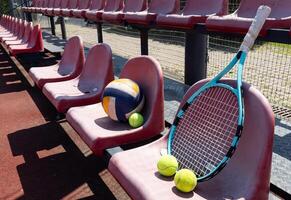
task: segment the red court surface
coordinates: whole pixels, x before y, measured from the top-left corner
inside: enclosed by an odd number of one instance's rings
[[[8,56],[0,48],[0,169],[1,173],[0,180],[0,199],[107,199],[129,199],[126,194],[112,177],[106,169],[107,165],[103,160],[92,155],[88,148],[68,124],[65,120],[57,121],[53,119],[56,114],[54,108],[46,99],[36,87],[32,88],[21,71],[27,72],[27,70],[22,70],[11,62]],[[27,59],[31,65],[36,65],[50,61],[50,57],[42,57],[36,64],[33,58]]]

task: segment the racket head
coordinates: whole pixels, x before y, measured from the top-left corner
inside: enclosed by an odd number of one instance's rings
[[[178,113],[174,122],[171,128],[168,143],[168,153],[176,157],[179,163],[179,168],[187,168],[193,170],[197,177],[198,181],[204,181],[209,179],[216,175],[227,163],[236,148],[242,129],[243,117],[242,106],[239,102],[241,98],[237,89],[235,89],[229,85],[221,83],[217,83],[215,84],[206,84],[191,97],[191,102],[187,101]]]

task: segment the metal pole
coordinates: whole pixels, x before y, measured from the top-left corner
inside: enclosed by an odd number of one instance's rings
[[[141,51],[141,55],[148,55],[148,33],[149,29],[145,28],[141,28],[140,31],[140,35]]]
[[[207,66],[207,35],[192,31],[188,31],[190,32],[186,32],[185,49],[185,69],[184,73],[185,79],[185,84],[190,85],[191,85],[202,79],[206,78]]]
[[[103,38],[102,27],[102,23],[101,22],[97,22],[96,25],[97,31],[98,43],[103,43]]]
[[[48,17],[50,18],[51,29],[52,35],[56,35],[55,29],[55,25],[54,18],[53,16]]]
[[[63,17],[60,17],[60,23],[62,35],[62,38],[66,40],[67,38],[66,31],[65,22]]]

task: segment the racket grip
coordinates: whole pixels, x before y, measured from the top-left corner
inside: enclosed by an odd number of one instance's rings
[[[271,8],[265,5],[261,5],[258,9],[255,17],[248,31],[247,35],[246,35],[240,48],[240,51],[243,51],[247,53],[252,47],[255,41],[265,22],[267,18],[270,14],[271,12]]]

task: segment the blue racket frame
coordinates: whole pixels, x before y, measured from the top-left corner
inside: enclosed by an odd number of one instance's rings
[[[174,122],[171,127],[170,131],[169,136],[167,147],[168,154],[171,154],[172,148],[172,144],[176,129],[180,119],[184,117],[183,116],[188,107],[201,93],[209,88],[214,87],[221,87],[225,88],[229,90],[237,97],[238,101],[239,112],[238,121],[238,125],[236,134],[232,141],[231,147],[220,163],[209,173],[201,177],[196,178],[199,182],[207,180],[211,178],[217,174],[227,163],[236,149],[243,128],[244,118],[244,113],[242,97],[242,81],[243,69],[247,55],[247,53],[243,51],[239,51],[229,64],[225,67],[226,68],[217,75],[210,81],[204,85],[193,94],[187,101],[182,108],[178,112]],[[222,77],[235,67],[239,61],[237,75],[237,87],[236,89],[226,84],[218,82]]]

